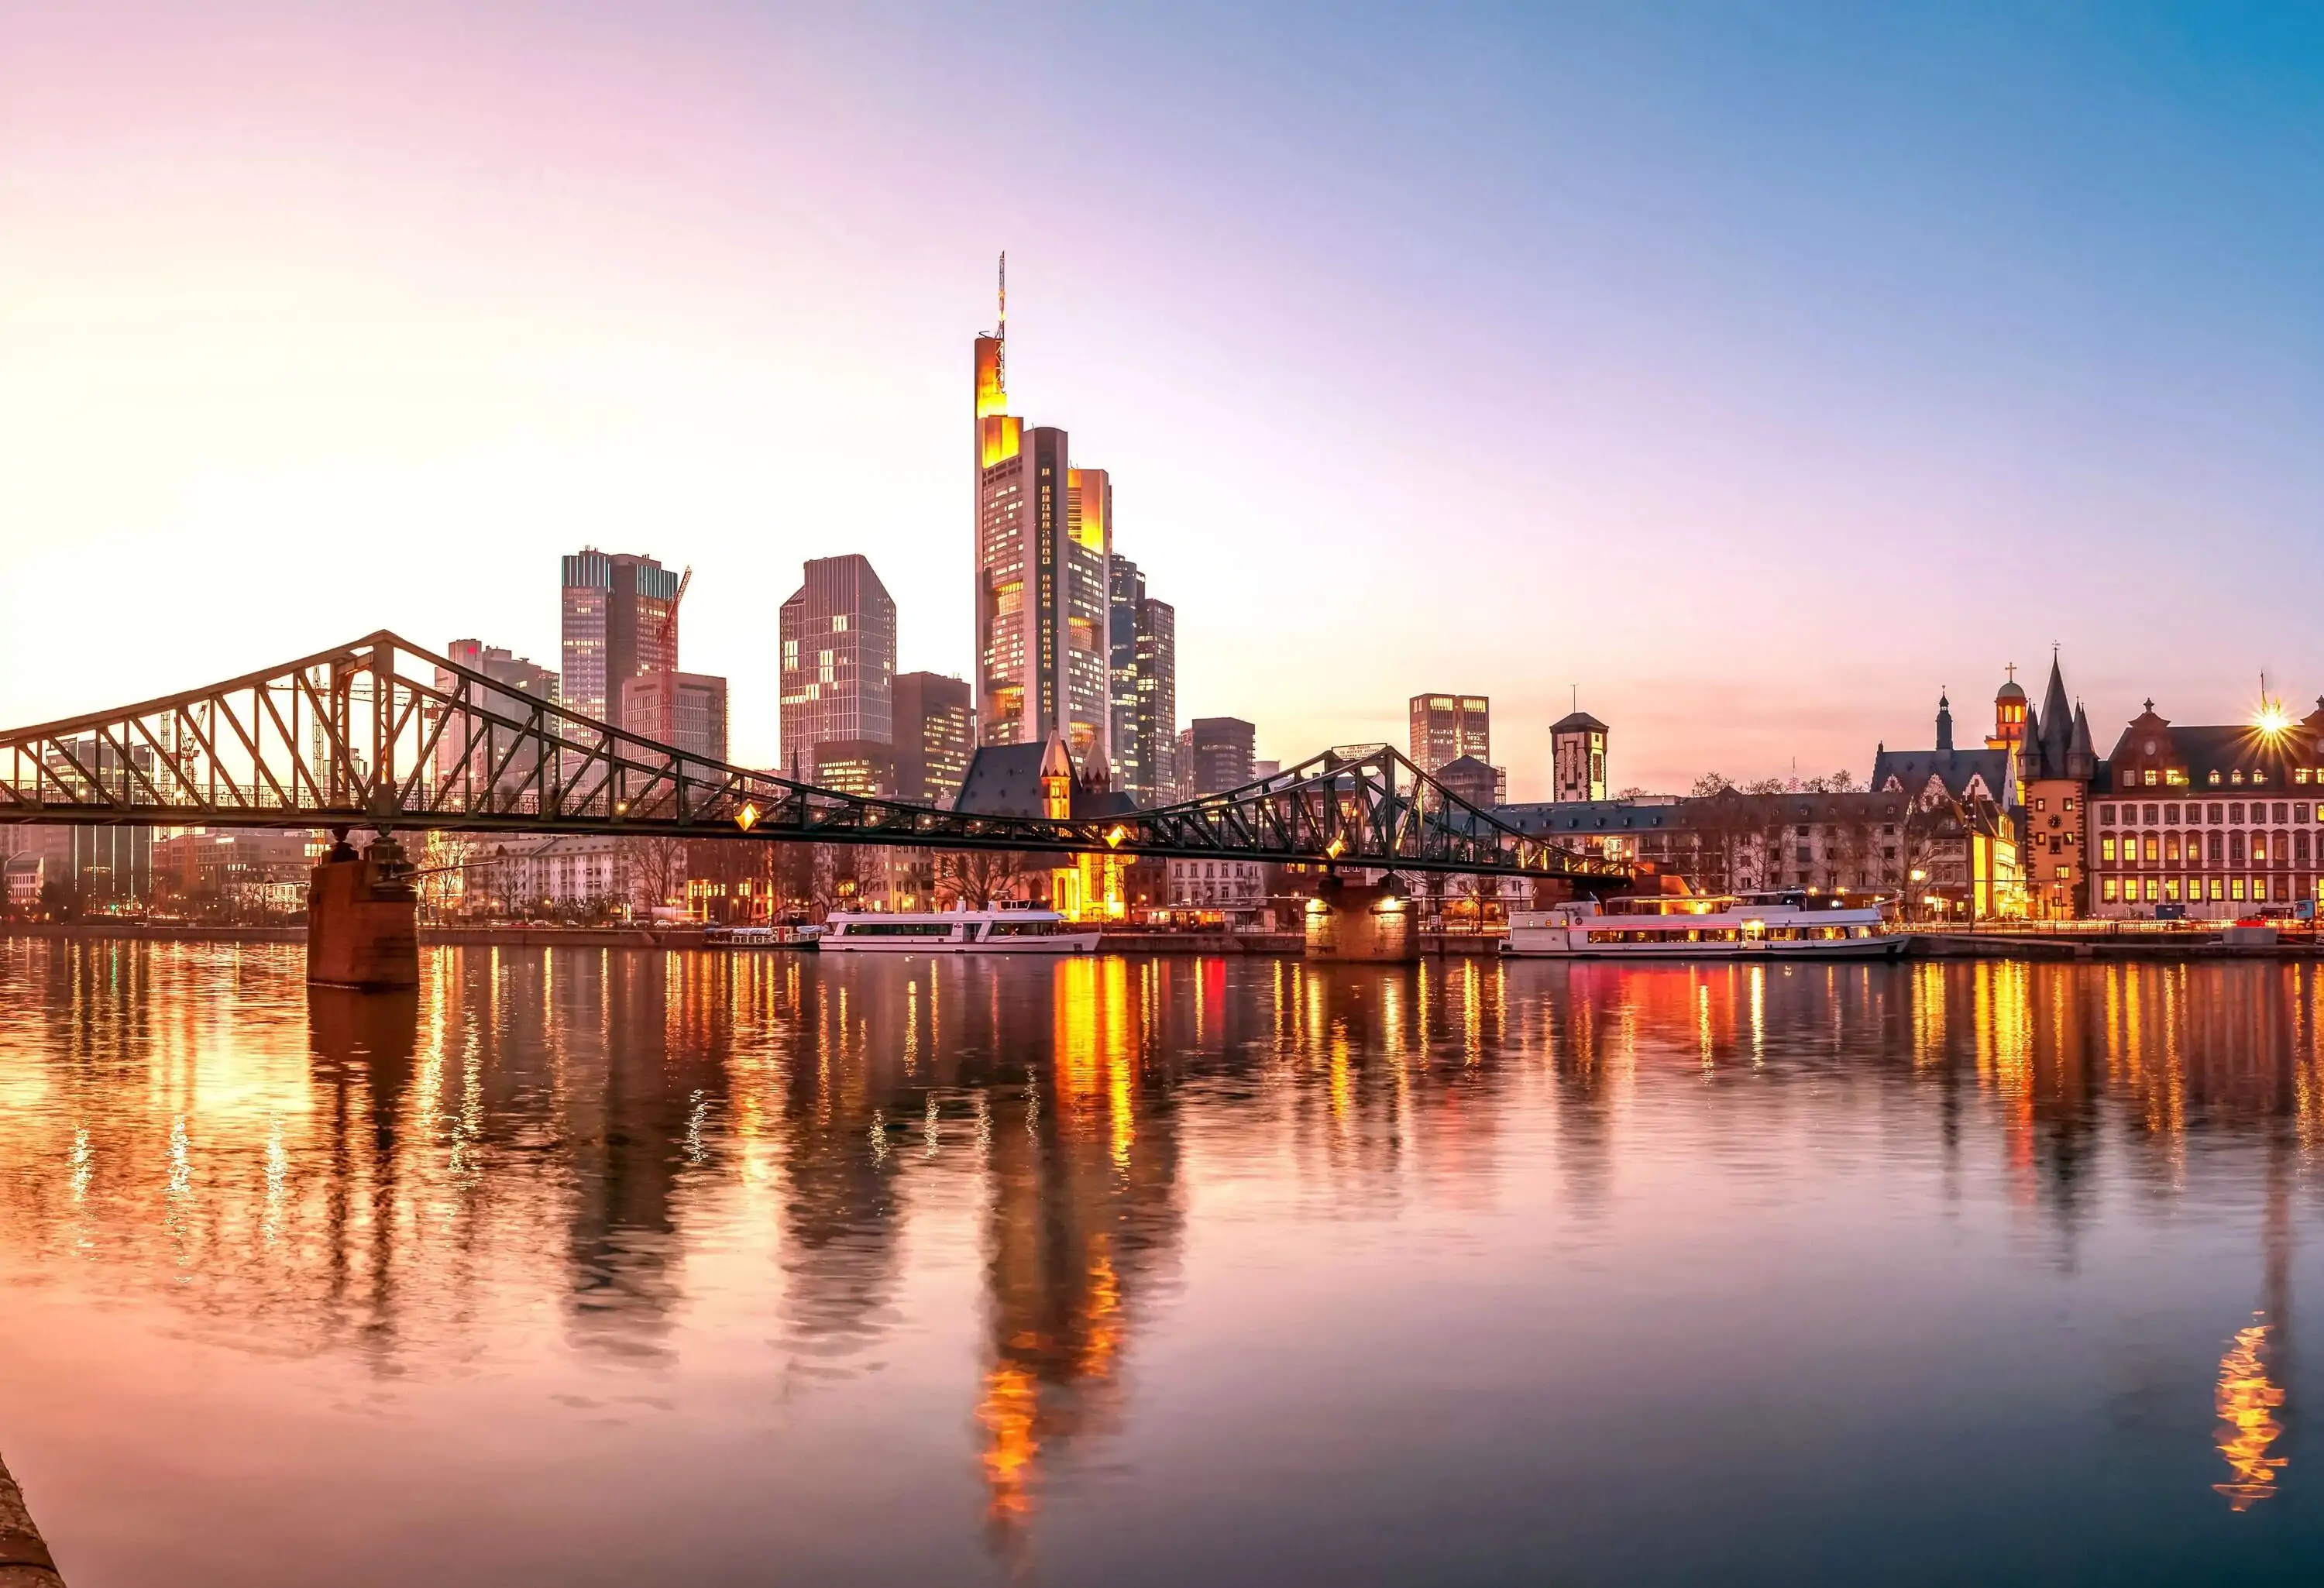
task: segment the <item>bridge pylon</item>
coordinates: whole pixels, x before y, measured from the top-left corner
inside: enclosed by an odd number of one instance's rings
[[[333,828],[334,846],[311,872],[308,921],[308,979],[309,983],[371,991],[412,989],[418,986],[417,893],[402,849],[391,834],[383,832],[360,854],[348,842],[349,828]]]
[[[1417,919],[1407,890],[1392,873],[1379,883],[1354,883],[1331,874],[1322,879],[1318,892],[1305,907],[1305,956],[1311,961],[1364,963],[1414,963],[1419,958]]]

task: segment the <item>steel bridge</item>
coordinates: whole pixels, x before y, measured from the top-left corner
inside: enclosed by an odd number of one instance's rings
[[[1523,835],[1443,787],[1391,748],[1317,755],[1243,789],[1096,821],[949,811],[828,789],[701,758],[540,699],[382,630],[349,644],[186,693],[0,734],[0,823],[225,827],[335,827],[904,845],[922,848],[1301,863],[1383,870],[1562,878],[1600,891],[1628,881],[1626,868]]]

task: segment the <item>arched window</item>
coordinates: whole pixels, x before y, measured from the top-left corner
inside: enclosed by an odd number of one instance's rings
[[[2239,831],[2227,834],[2228,846],[2227,858],[2230,863],[2241,863],[2245,858],[2245,835]]]
[[[2208,854],[2209,862],[2215,865],[2222,862],[2223,856],[2223,834],[2218,831],[2212,831],[2208,836]]]

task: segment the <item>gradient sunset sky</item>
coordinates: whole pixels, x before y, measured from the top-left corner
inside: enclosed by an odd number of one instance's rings
[[[2240,720],[2266,674],[2297,705],[2324,688],[2324,9],[2310,6],[1653,5],[1499,7],[60,5],[0,0],[0,719],[22,724],[196,685],[387,625],[430,645],[472,635],[556,663],[558,556],[586,542],[692,566],[684,661],[732,679],[735,758],[776,759],[776,612],[807,556],[868,554],[901,607],[901,666],[969,672],[971,337],[991,324],[994,254],[1010,252],[1011,406],[1114,475],[1118,546],[1177,609],[1180,714],[1250,717],[1266,756],[1404,734],[1404,699],[1422,688],[1488,692],[1514,799],[1547,797],[1547,723],[1579,698],[1612,725],[1615,782],[1681,789],[1701,772],[1867,771],[1875,742],[1924,745],[1941,684],[1974,736],[2007,661],[2037,693],[2055,642],[2105,749],[2144,695],[2178,721]]]

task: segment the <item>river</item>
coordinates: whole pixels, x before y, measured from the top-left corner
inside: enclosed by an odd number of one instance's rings
[[[430,949],[417,997],[310,992],[294,947],[20,940],[0,943],[0,1446],[72,1584],[1348,1583],[2250,1583],[2307,1581],[2324,1540],[2323,1458],[2303,1439],[2319,1350],[2319,1149],[2324,1143],[2324,968],[2306,964],[1653,966],[1456,962],[1402,969],[1192,957],[1053,962],[540,949]]]

